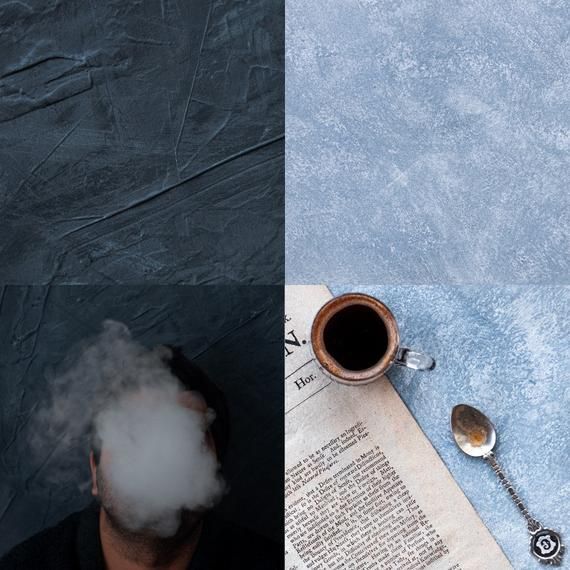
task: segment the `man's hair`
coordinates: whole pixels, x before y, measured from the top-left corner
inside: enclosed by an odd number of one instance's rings
[[[226,398],[223,392],[211,380],[201,368],[192,361],[185,357],[180,347],[169,347],[172,351],[172,357],[168,364],[173,375],[179,379],[185,389],[199,392],[204,398],[208,407],[215,411],[215,418],[210,427],[211,432],[216,446],[216,453],[220,461],[224,459],[227,449],[230,429],[229,412]]]
[[[215,385],[201,368],[184,355],[181,348],[169,346],[172,356],[167,363],[171,373],[179,380],[184,390],[199,392],[203,397],[208,407],[214,411],[215,418],[209,428],[215,443],[217,458],[222,463],[227,450],[229,435],[229,412],[226,399],[222,391]],[[99,463],[101,451],[101,440],[97,434],[94,426],[92,426],[91,441],[91,450],[93,451],[95,463]]]

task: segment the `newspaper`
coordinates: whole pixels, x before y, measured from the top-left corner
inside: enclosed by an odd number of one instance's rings
[[[310,327],[316,311],[332,296],[325,286],[287,286],[285,294],[285,359],[286,545],[286,570],[356,570],[379,569],[408,570],[504,570],[512,567],[466,498],[394,389],[387,378],[359,387],[344,386],[331,380],[317,365],[310,348]]]

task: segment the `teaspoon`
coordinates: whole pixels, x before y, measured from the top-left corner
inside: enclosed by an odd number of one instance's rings
[[[560,534],[543,526],[531,516],[497,461],[493,451],[496,441],[496,431],[491,421],[480,411],[470,406],[462,404],[453,408],[451,418],[451,427],[456,444],[465,453],[473,457],[481,457],[487,461],[499,478],[500,482],[507,491],[527,521],[528,530],[531,536],[530,541],[530,552],[543,563],[553,565],[560,565],[564,551]]]

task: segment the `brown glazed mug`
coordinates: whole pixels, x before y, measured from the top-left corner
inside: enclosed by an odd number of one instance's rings
[[[311,341],[314,356],[325,373],[338,382],[349,385],[361,385],[369,383],[379,378],[393,365],[403,366],[417,370],[432,370],[435,366],[434,359],[425,354],[400,346],[399,330],[394,316],[385,304],[373,297],[360,293],[347,293],[332,299],[320,308],[312,324]]]

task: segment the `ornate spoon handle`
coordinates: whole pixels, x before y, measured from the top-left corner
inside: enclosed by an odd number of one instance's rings
[[[530,547],[531,553],[543,563],[557,566],[561,564],[565,548],[562,543],[560,534],[550,529],[542,527],[540,523],[530,515],[528,510],[519,496],[508,478],[497,461],[494,453],[491,451],[482,457],[490,464],[490,465],[498,477],[502,485],[507,491],[518,508],[526,519],[529,532],[531,536],[530,543]]]

